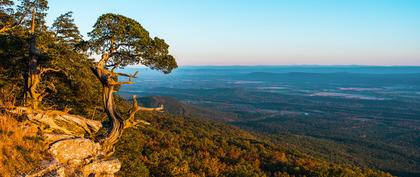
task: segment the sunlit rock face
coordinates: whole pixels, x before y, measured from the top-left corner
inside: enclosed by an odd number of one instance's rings
[[[105,160],[100,157],[100,153],[101,147],[99,143],[96,143],[91,140],[83,138],[75,138],[71,139],[66,139],[60,140],[52,144],[51,145],[48,151],[52,156],[54,158],[54,162],[57,163],[57,169],[55,172],[57,176],[99,176],[112,176],[121,169],[121,162],[117,159]]]
[[[49,149],[49,153],[53,156],[55,160],[64,165],[71,165],[71,166],[75,165],[75,166],[83,164],[85,160],[88,160],[97,156],[100,149],[100,145],[99,144],[87,139],[79,138],[74,139],[62,140],[51,145]]]
[[[82,170],[84,176],[88,176],[89,175],[94,174],[97,176],[112,176],[120,170],[121,166],[121,164],[119,160],[115,159],[111,160],[102,160],[96,161],[84,166]]]

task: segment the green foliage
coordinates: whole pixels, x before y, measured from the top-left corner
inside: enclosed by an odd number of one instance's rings
[[[6,21],[7,23],[8,18],[14,11],[12,7],[14,4],[14,2],[10,0],[1,0],[0,3],[0,16],[1,18],[0,25],[4,25],[5,23]]]
[[[45,69],[50,68],[59,72],[48,72],[44,73],[39,90],[49,93],[44,100],[44,106],[60,109],[66,108],[73,108],[73,113],[84,114],[92,114],[95,107],[100,101],[100,84],[92,73],[90,69],[93,63],[86,54],[78,52],[74,46],[81,36],[71,18],[71,13],[67,13],[58,18],[53,29],[57,29],[57,31],[49,31],[46,27],[39,28],[36,34],[37,42],[37,46],[42,56],[38,61],[39,69]],[[16,88],[15,96],[18,102],[22,102],[23,94],[24,77],[28,69],[29,49],[29,40],[31,36],[29,27],[24,24],[7,32],[7,34],[0,35],[0,88]],[[18,11],[16,14],[29,12],[34,4],[37,10],[36,12],[45,16],[45,12],[48,8],[47,1],[22,1],[22,4],[17,7]],[[64,20],[62,24],[58,20]]]
[[[153,69],[160,70],[165,73],[169,73],[178,66],[173,56],[169,55],[169,50],[168,52],[169,45],[166,44],[164,40],[156,37],[153,40],[149,35],[148,31],[143,28],[140,23],[139,23],[133,19],[120,15],[108,13],[100,16],[94,26],[94,29],[88,34],[91,38],[90,43],[90,47],[93,52],[101,55],[107,53],[110,55],[109,64],[123,67],[129,65],[142,64]]]
[[[187,86],[177,85],[183,82],[175,82],[171,87],[161,88],[155,87],[165,85],[147,82],[148,87],[142,95],[164,95],[175,97],[196,107],[208,110],[209,111],[199,111],[185,108],[161,99],[156,102],[165,104],[166,111],[176,113],[171,105],[182,108],[182,115],[193,115],[193,117],[208,117],[212,119],[221,120],[245,130],[255,132],[271,138],[279,146],[296,149],[305,154],[334,163],[341,163],[384,170],[396,176],[414,177],[420,175],[420,140],[420,131],[416,131],[413,127],[418,127],[416,117],[420,112],[419,107],[420,103],[415,92],[410,92],[412,86],[419,82],[420,74],[388,74],[390,75],[336,73],[326,74],[291,73],[279,74],[261,74],[257,73],[233,76],[233,81],[240,80],[254,80],[267,82],[261,85],[282,85],[286,83],[290,84],[283,89],[259,90],[260,84],[247,85],[245,89],[233,86],[230,81],[225,84],[219,80],[228,76],[231,71],[226,72],[221,68],[211,70],[221,74],[204,81],[200,81],[208,72],[196,68],[197,72],[188,76],[182,75],[183,79],[191,79],[191,83]],[[384,85],[398,85],[402,83],[409,85],[398,92],[391,89],[379,94],[375,91],[374,95],[387,98],[390,92],[396,96],[393,100],[373,101],[330,97],[316,97],[308,96],[306,90],[320,90],[330,88],[332,82],[335,88],[358,87],[354,85],[362,85],[367,88],[378,88]],[[399,92],[403,90],[410,94],[399,97]],[[359,92],[368,95],[373,92]],[[212,111],[217,116],[210,116]],[[167,79],[158,79],[164,81]]]
[[[56,38],[58,38],[58,40],[70,45],[75,45],[79,43],[82,39],[82,36],[79,31],[78,28],[74,22],[74,20],[72,17],[73,12],[66,12],[68,13],[63,14],[58,17],[57,18],[52,25],[52,29],[56,34]]]
[[[13,8],[14,2],[10,0],[1,0],[0,3],[0,29],[6,28],[6,27],[14,24],[15,23],[14,12],[15,12]]]
[[[226,125],[204,119],[173,116],[166,113],[160,114],[150,114],[146,113],[141,115],[141,119],[147,120],[152,125],[139,127],[137,130],[130,130],[124,133],[123,137],[116,147],[116,156],[123,161],[123,167],[120,173],[123,176],[129,175],[138,170],[136,165],[140,163],[142,175],[145,172],[144,167],[148,169],[150,176],[248,176],[356,176],[391,176],[389,174],[369,169],[362,169],[358,167],[331,163],[310,157],[301,155],[299,153],[282,149],[277,146],[254,135]]]
[[[72,45],[60,39],[52,39],[50,35],[45,35],[43,41],[47,42],[48,49],[47,56],[51,59],[47,66],[61,70],[60,72],[48,73],[44,79],[46,81],[44,85],[54,84],[56,88],[56,92],[50,94],[45,98],[46,103],[51,106],[54,106],[61,109],[65,107],[72,108],[77,113],[87,114],[92,107],[100,104],[100,84],[92,73],[90,68],[93,64],[92,62],[85,54],[75,51]]]
[[[34,10],[35,14],[35,22],[36,26],[35,31],[37,33],[46,31],[47,29],[45,18],[47,14],[47,10],[49,9],[47,0],[21,0],[21,4],[17,6],[17,11],[15,15],[17,20],[23,19],[23,25],[28,29],[32,28],[31,27],[32,13]]]

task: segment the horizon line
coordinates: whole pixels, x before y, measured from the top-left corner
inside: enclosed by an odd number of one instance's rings
[[[420,65],[374,65],[356,64],[287,64],[281,65],[283,64],[263,65],[248,65],[244,64],[244,65],[239,64],[237,65],[180,65],[177,67],[420,67]],[[147,66],[141,65],[129,65],[131,66],[127,66],[127,68],[148,68]]]

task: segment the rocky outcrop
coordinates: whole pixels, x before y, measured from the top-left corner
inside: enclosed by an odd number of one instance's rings
[[[18,107],[11,111],[12,113],[26,116],[32,126],[36,126],[40,129],[48,148],[48,152],[53,158],[43,169],[33,174],[27,175],[29,177],[54,176],[58,176],[62,177],[71,176],[81,177],[94,176],[96,177],[101,176],[107,177],[112,176],[121,169],[121,162],[117,159],[110,159],[102,152],[102,148],[100,144],[86,137],[89,137],[99,131],[102,126],[101,122],[88,119],[79,116],[68,114],[67,112],[57,111],[47,111],[35,110],[25,107]]]
[[[54,158],[58,162],[63,165],[70,166],[79,166],[83,164],[87,161],[90,161],[98,156],[100,149],[100,145],[88,139],[80,138],[73,139],[67,139],[56,142],[51,145],[48,151]]]
[[[163,106],[156,108],[147,108],[138,106],[137,101],[135,96],[133,96],[133,104],[128,113],[128,118],[124,119],[114,112],[114,107],[110,105],[107,115],[114,114],[118,120],[111,119],[116,122],[111,126],[105,127],[108,131],[103,138],[98,138],[97,132],[102,128],[102,123],[98,121],[87,119],[80,116],[69,114],[68,111],[46,110],[42,110],[26,107],[14,107],[8,112],[21,116],[25,116],[31,126],[36,126],[43,137],[48,148],[48,152],[54,158],[41,170],[28,176],[34,177],[47,176],[58,176],[63,177],[70,176],[79,177],[104,176],[108,177],[119,171],[121,167],[121,163],[116,159],[111,158],[114,151],[114,145],[122,134],[123,129],[136,127],[140,124],[150,124],[144,121],[135,119],[135,113],[142,111],[163,111]],[[109,102],[113,103],[113,99]]]
[[[111,176],[120,170],[121,166],[121,164],[119,160],[115,159],[111,160],[105,160],[95,161],[91,163],[84,166],[82,170],[83,175],[86,176],[93,174],[100,176]]]
[[[69,114],[66,112],[54,110],[50,111],[36,110],[26,107],[17,107],[11,112],[21,115],[25,115],[32,124],[37,126],[41,129],[43,133],[51,133],[57,135],[69,135],[79,137],[83,137],[86,135],[90,135],[94,134],[102,128],[102,123],[98,121],[87,119],[83,117]]]

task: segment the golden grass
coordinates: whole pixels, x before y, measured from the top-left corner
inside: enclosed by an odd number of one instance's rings
[[[0,114],[0,177],[6,177],[19,176],[23,174],[26,174],[38,169],[42,160],[45,159],[45,153],[43,153],[43,149],[42,142],[37,134],[37,130],[35,127],[27,126],[22,123],[17,121],[16,119],[9,115]]]

